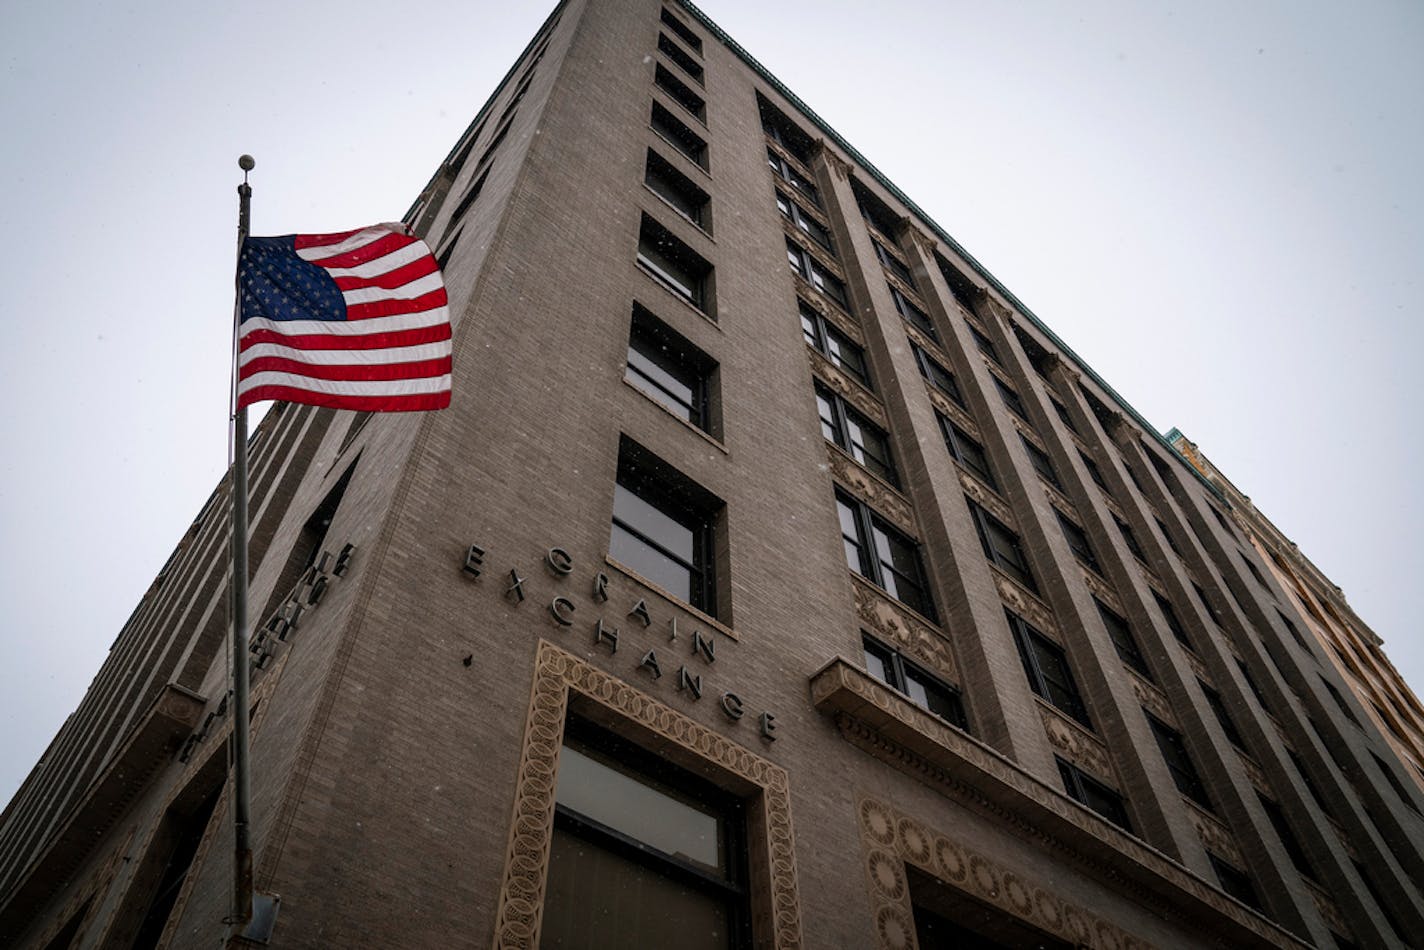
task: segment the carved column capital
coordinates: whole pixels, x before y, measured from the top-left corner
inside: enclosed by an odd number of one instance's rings
[[[828,146],[824,138],[820,138],[815,141],[812,150],[812,158],[824,158],[828,166],[837,177],[842,180],[848,180],[850,172],[850,165]]]

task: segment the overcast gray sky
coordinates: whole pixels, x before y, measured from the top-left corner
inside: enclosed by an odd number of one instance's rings
[[[1412,684],[1424,684],[1424,649],[1411,597],[1420,568],[1419,431],[1424,199],[1424,5],[1413,2],[990,2],[707,0],[704,9],[963,244],[1161,431],[1178,425],[1341,587]],[[255,154],[253,233],[341,230],[400,217],[553,5],[428,0],[417,9],[370,2],[78,4],[7,4],[0,44],[0,179],[7,187],[0,251],[0,467],[0,802],[6,802],[80,698],[126,619],[224,470],[238,153]]]

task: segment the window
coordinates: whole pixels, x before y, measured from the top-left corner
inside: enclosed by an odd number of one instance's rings
[[[1150,669],[1132,633],[1128,621],[1095,599],[1095,603],[1117,653],[1124,663],[1149,681],[1154,681]]]
[[[1209,851],[1207,855],[1220,883],[1222,890],[1232,897],[1258,911],[1264,910],[1250,878],[1247,873]]]
[[[867,388],[871,387],[869,369],[863,349],[838,329],[823,316],[803,301],[798,301],[800,317],[804,340],[834,364]]]
[[[1294,623],[1278,608],[1275,608],[1279,618],[1299,647],[1308,654],[1313,656],[1307,643]]]
[[[1380,756],[1371,750],[1370,754],[1375,763],[1397,795],[1403,804],[1411,810],[1418,813],[1419,809],[1405,789],[1403,785],[1392,769],[1388,766]]]
[[[1401,924],[1384,898],[1364,864],[1352,858],[1351,862],[1365,887],[1376,904],[1380,909],[1385,919],[1395,936],[1402,942],[1408,943],[1403,936],[1405,932]]]
[[[827,251],[832,251],[831,233],[828,229],[781,191],[775,190],[777,207],[783,216]]]
[[[1243,660],[1237,659],[1236,664],[1243,678],[1251,692],[1263,709],[1269,712],[1270,708],[1263,693]]]
[[[912,274],[908,266],[897,256],[878,241],[872,240],[875,253],[883,266],[895,276],[913,288],[916,287]]]
[[[650,124],[656,133],[675,147],[686,157],[704,170],[708,168],[707,143],[661,104],[653,102]]]
[[[966,496],[967,502],[987,558],[995,565],[1035,594],[1037,589],[1018,535]]]
[[[1122,459],[1122,466],[1131,481],[1139,493],[1145,493],[1145,490],[1135,471],[1131,465],[1127,463],[1125,459]]]
[[[1029,422],[1027,411],[1018,393],[995,376],[994,381],[1002,400],[1010,411],[1024,421]]]
[[[484,186],[490,170],[486,168],[472,183],[466,190],[459,203],[451,214],[450,222],[460,222],[465,214],[480,194]],[[449,246],[453,247],[453,240]]]
[[[1269,820],[1276,832],[1296,869],[1304,876],[1315,881],[1319,880],[1316,871],[1292,830],[1279,804],[1257,791],[1258,799]]]
[[[1190,758],[1182,734],[1144,710],[1145,714],[1170,773],[1178,789],[1182,794],[1207,810],[1212,811],[1211,803],[1201,779]]]
[[[1084,565],[1097,574],[1101,574],[1101,569],[1090,543],[1084,530],[1055,509],[1058,520],[1071,551]]]
[[[706,231],[710,231],[709,195],[662,157],[649,149],[645,173],[645,184],[684,218]]]
[[[669,9],[663,8],[660,15],[662,23],[681,40],[689,46],[692,50],[700,55],[702,51],[702,40],[694,31],[682,22]]]
[[[1245,744],[1234,722],[1228,712],[1221,694],[1202,680],[1198,679],[1199,685],[1207,701],[1228,740],[1241,749],[1245,750]]]
[[[1067,429],[1072,432],[1077,433],[1078,429],[1072,419],[1066,406],[1056,398],[1050,396],[1049,400],[1056,413]]]
[[[936,412],[936,416],[945,440],[946,446],[952,457],[976,475],[991,488],[997,488],[990,463],[982,445],[969,436],[952,421]]]
[[[680,68],[683,72],[700,85],[704,84],[704,70],[701,64],[693,57],[674,43],[666,34],[659,33],[658,46],[659,51]]]
[[[679,417],[705,431],[712,431],[708,380],[715,371],[717,364],[688,341],[642,308],[635,306],[631,326],[625,379]]]
[[[843,282],[822,265],[811,253],[788,238],[786,242],[788,262],[793,272],[809,283],[843,309],[848,309],[848,300]]]
[[[1033,468],[1040,477],[1055,488],[1062,488],[1051,460],[1045,452],[1036,445],[1020,436]]]
[[[1190,584],[1198,600],[1208,615],[1215,622],[1219,623],[1216,612],[1207,597],[1205,590],[1193,581]],[[1159,529],[1163,530],[1165,537],[1165,526],[1158,520]]]
[[[932,340],[939,342],[939,337],[929,316],[920,308],[913,303],[896,287],[890,284],[889,289],[895,308],[902,318],[925,334]]]
[[[1161,519],[1154,516],[1154,519],[1165,541],[1169,548],[1180,557],[1181,552],[1174,540],[1172,535],[1165,524]],[[1215,616],[1213,611],[1212,615]]]
[[[909,697],[913,702],[966,732],[968,727],[959,691],[919,668],[900,653],[867,636],[862,636],[867,671],[874,677]]]
[[[813,183],[773,149],[767,149],[767,161],[769,166],[775,174],[793,188],[816,208],[821,208],[818,189]]]
[[[666,229],[645,214],[642,219],[637,260],[675,294],[705,313],[712,313],[710,288],[712,266]]]
[[[617,478],[614,493],[609,556],[665,590],[710,615],[717,616],[714,559],[714,527],[724,505],[711,494],[625,437],[620,444]]]
[[[1333,816],[1333,813],[1316,785],[1306,770],[1304,763],[1297,752],[1291,749],[1285,749],[1287,755],[1310,795],[1320,809],[1328,816]]]
[[[1190,649],[1195,649],[1186,631],[1173,609],[1171,604],[1159,594],[1153,591],[1153,598],[1159,610],[1163,616],[1169,629],[1177,640]]]
[[[862,503],[838,491],[836,499],[847,562],[852,570],[881,587],[893,597],[930,619],[935,620],[934,606],[929,594],[917,544],[892,527]]]
[[[1337,706],[1350,722],[1360,728],[1360,721],[1346,702],[1340,691],[1321,674],[1318,674],[1322,685],[1331,696]]]
[[[774,141],[803,164],[810,161],[815,144],[812,138],[758,93],[757,98],[758,108],[764,133],[770,140]]]
[[[864,219],[870,227],[887,236],[894,234],[899,222],[899,216],[887,205],[866,188],[863,183],[853,178],[851,183],[857,206]]]
[[[744,818],[740,801],[702,778],[579,720],[569,720],[559,761],[554,822],[541,936],[543,946],[588,947],[669,946],[703,950],[749,947]]]
[[[1104,492],[1110,494],[1108,487],[1103,477],[1101,470],[1095,461],[1091,457],[1079,450],[1079,456],[1093,483]]]
[[[964,406],[963,398],[953,374],[917,344],[911,341],[910,346],[920,372],[927,382],[960,406]]]
[[[996,363],[1000,362],[999,357],[992,341],[977,327],[971,323],[967,323],[968,328],[973,339],[978,349]]]
[[[1140,561],[1146,562],[1145,555],[1134,533],[1128,524],[1114,514],[1112,518],[1131,553]]]
[[[1269,587],[1265,579],[1256,566],[1247,556],[1244,552],[1239,552],[1242,562],[1256,581],[1259,586],[1269,591]],[[1214,512],[1216,509],[1209,509]]]
[[[676,77],[659,62],[655,69],[655,84],[701,122],[705,124],[706,118],[705,101],[688,86]]]
[[[838,394],[818,383],[815,388],[818,408],[824,437],[845,451],[868,470],[893,485],[898,485],[887,434],[852,407]]]
[[[1005,611],[1032,691],[1086,727],[1091,728],[1087,710],[1074,680],[1064,650],[1013,613]]]
[[[1069,796],[1097,813],[1126,832],[1133,833],[1123,796],[1116,791],[1065,760],[1055,757],[1060,775]]]

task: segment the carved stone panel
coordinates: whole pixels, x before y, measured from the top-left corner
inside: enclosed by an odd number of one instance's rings
[[[1106,580],[1091,570],[1084,568],[1081,572],[1086,586],[1101,601],[1119,615],[1124,613],[1119,597]]]
[[[1164,693],[1156,686],[1148,682],[1132,670],[1128,669],[1129,679],[1135,695],[1142,706],[1163,722],[1177,728],[1178,724],[1174,713]]]
[[[1189,665],[1197,677],[1210,685],[1212,682],[1212,678],[1205,666],[1201,658],[1195,653],[1189,650],[1185,650],[1184,652]]]
[[[957,467],[961,486],[967,495],[1007,526],[1013,527],[1015,523],[1012,509],[1000,497],[997,493],[990,489],[971,473],[961,467]]]
[[[909,501],[888,485],[862,467],[837,447],[826,442],[829,465],[834,478],[858,498],[892,521],[909,535],[917,535],[913,509]]]
[[[1255,760],[1238,750],[1238,758],[1249,781],[1256,790],[1268,798],[1275,798],[1265,774],[1260,766]]]
[[[1040,702],[1039,710],[1049,742],[1061,757],[1113,786],[1118,784],[1105,746],[1093,735],[1052,707]]]
[[[1330,929],[1340,935],[1350,935],[1352,932],[1334,899],[1322,888],[1307,879],[1302,878],[1314,901],[1317,911]]]
[[[1139,571],[1143,579],[1147,584],[1151,588],[1165,600],[1169,599],[1168,598],[1165,586],[1157,575],[1148,567],[1140,562],[1138,562]]]
[[[949,418],[976,441],[981,441],[981,437],[976,423],[967,413],[944,394],[926,383],[926,390],[933,405],[940,414]]]
[[[808,346],[807,351],[814,371],[821,381],[840,395],[855,408],[882,429],[888,429],[889,425],[885,412],[879,400],[832,363],[823,355]]]
[[[909,656],[933,672],[954,683],[961,682],[956,662],[947,640],[941,633],[913,611],[895,601],[856,574],[852,576],[855,607],[860,620],[875,636]]]
[[[1207,849],[1239,867],[1247,867],[1231,831],[1225,824],[1199,807],[1188,799],[1183,799],[1187,814],[1197,831],[1200,839]]]
[[[1061,637],[1050,608],[1042,601],[1015,581],[991,565],[991,570],[1002,602],[1012,611],[1022,617],[1038,630],[1061,644]]]
[[[1052,504],[1072,520],[1082,523],[1076,512],[1076,508],[1067,496],[1040,476],[1039,481],[1042,488]]]

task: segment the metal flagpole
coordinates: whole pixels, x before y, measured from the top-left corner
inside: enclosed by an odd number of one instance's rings
[[[253,859],[250,841],[249,708],[249,666],[247,606],[248,593],[247,506],[247,413],[245,407],[237,408],[237,363],[240,316],[240,302],[235,293],[231,405],[232,507],[232,624],[233,734],[234,910],[232,922],[235,932],[241,932],[253,916]],[[247,182],[247,173],[255,167],[254,158],[243,154],[237,163],[244,172],[244,182],[239,186],[238,253],[240,257],[249,229],[251,187]]]

